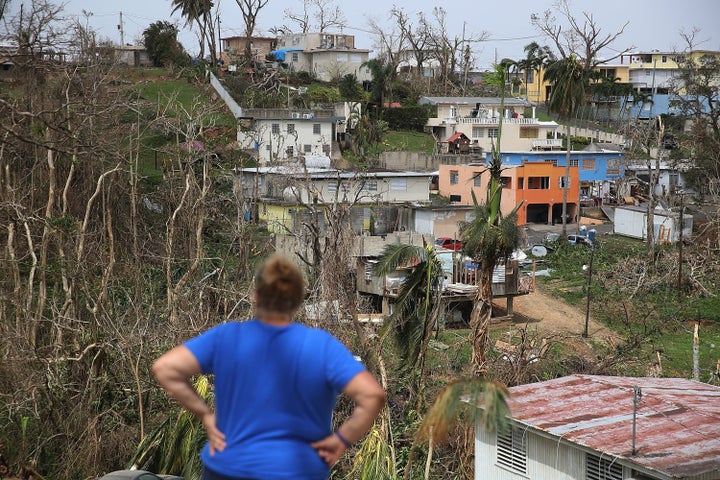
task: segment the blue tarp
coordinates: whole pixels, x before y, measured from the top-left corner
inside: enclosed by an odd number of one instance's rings
[[[269,53],[274,56],[277,61],[285,61],[285,54],[288,52],[293,52],[302,51],[302,49],[292,48],[288,48],[290,49],[281,49],[273,51]]]

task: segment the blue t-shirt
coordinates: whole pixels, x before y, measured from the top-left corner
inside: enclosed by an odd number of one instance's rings
[[[228,322],[215,327],[185,343],[200,364],[203,373],[214,374],[217,426],[226,436],[227,448],[211,457],[207,444],[201,455],[204,465],[217,473],[235,477],[264,479],[326,479],[330,469],[309,444],[331,434],[332,413],[339,393],[364,368],[341,342],[324,330],[310,328],[296,323],[279,327],[254,319],[244,322]]]

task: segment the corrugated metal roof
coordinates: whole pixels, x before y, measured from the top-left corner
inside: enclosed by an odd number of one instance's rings
[[[720,387],[683,379],[621,377],[582,375],[573,375],[548,381],[524,385],[511,388],[510,406],[514,420],[562,440],[584,446],[603,454],[610,454],[631,463],[678,478],[720,472]],[[633,407],[634,389],[640,387],[642,395],[638,404],[636,420],[636,455],[632,455]]]

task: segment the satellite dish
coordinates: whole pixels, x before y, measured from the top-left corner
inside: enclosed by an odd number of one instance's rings
[[[542,257],[546,256],[548,252],[547,251],[546,247],[545,247],[541,245],[536,245],[532,247],[531,252],[533,256],[538,257]]]

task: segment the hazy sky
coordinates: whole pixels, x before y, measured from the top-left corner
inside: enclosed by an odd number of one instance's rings
[[[430,16],[435,5],[443,5],[448,14],[448,25],[450,32],[461,37],[464,28],[467,37],[486,32],[489,40],[472,46],[477,68],[489,67],[495,59],[524,57],[523,47],[534,40],[541,44],[549,43],[530,25],[530,15],[552,8],[555,0],[521,0],[499,1],[477,0],[452,0],[442,3],[426,0],[368,0],[344,2],[336,0],[348,21],[344,33],[355,34],[357,47],[373,49],[373,41],[368,32],[368,20],[373,19],[380,24],[387,24],[389,11],[394,4],[402,8],[416,21],[418,11]],[[633,45],[637,51],[656,49],[667,51],[684,48],[679,31],[689,31],[694,27],[700,29],[698,49],[720,50],[720,0],[686,0],[679,2],[672,0],[570,0],[571,9],[579,19],[583,12],[591,14],[604,33],[615,33],[628,21],[624,34],[612,46],[620,50]],[[171,16],[171,0],[65,0],[65,13],[85,19],[83,12],[92,13],[88,18],[89,25],[97,30],[101,36],[120,42],[118,26],[122,11],[125,41],[129,43],[140,38],[143,30],[151,23],[158,20],[177,21],[181,31],[180,40],[190,53],[198,51],[196,35],[188,29],[178,15]],[[301,0],[270,0],[260,12],[256,34],[263,35],[272,27],[289,23],[284,13],[287,9],[300,11]],[[235,0],[214,0],[220,11],[222,36],[243,35],[244,27],[239,8]],[[11,0],[12,11],[17,11],[21,3],[29,4],[30,0]],[[609,50],[604,56],[612,56]]]

